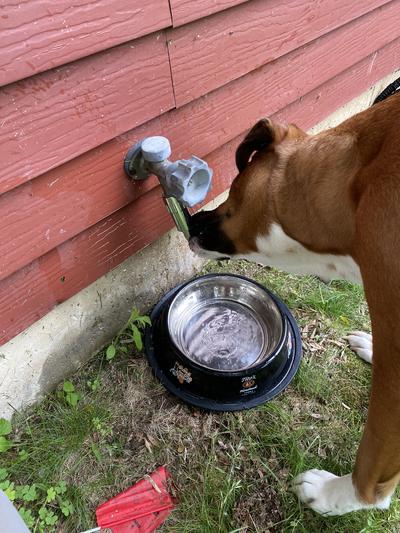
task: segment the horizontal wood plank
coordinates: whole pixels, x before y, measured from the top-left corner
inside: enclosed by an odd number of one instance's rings
[[[130,45],[124,45],[4,88],[0,95],[0,151],[3,164],[0,169],[0,194],[69,160],[173,106],[173,97],[167,56],[164,47],[162,33],[142,39]],[[360,32],[374,37],[365,42],[365,55],[369,54],[372,47],[380,48],[399,34],[397,19],[397,6],[392,3],[378,13],[374,12],[338,30],[342,31],[346,42],[359,46]],[[340,62],[336,60],[339,54],[332,59],[337,40],[336,33],[323,36],[331,54],[329,61],[334,63],[331,67],[337,71],[347,67],[354,56],[352,49],[345,50]],[[275,98],[276,87],[269,85],[271,93],[267,98]],[[214,99],[213,94],[200,101],[206,105]],[[305,64],[299,67],[307,71],[313,66]],[[352,38],[351,33],[353,29],[357,34]],[[58,120],[54,120],[54,114],[58,114]]]
[[[165,34],[161,32],[89,57],[59,68],[7,86],[0,91],[0,151],[2,164],[0,168],[0,194],[59,165],[172,108],[174,101],[168,56],[165,41]]]
[[[193,153],[201,157],[223,145],[246,129],[260,116],[271,115],[338,74],[381,46],[400,31],[395,22],[392,32],[387,24],[379,28],[379,21],[371,22],[371,27],[365,25],[365,21],[358,20],[248,75],[239,79],[203,98],[165,114],[103,145],[0,197],[0,232],[3,236],[0,242],[0,279],[4,279],[17,270],[121,208],[156,185],[157,181],[153,179],[133,186],[124,175],[122,164],[124,155],[131,144],[148,135],[161,134],[169,137],[174,151],[173,156],[177,158]],[[381,62],[400,65],[400,39],[387,49],[376,54]],[[365,32],[376,26],[373,40],[365,41]],[[337,54],[343,58],[339,65],[334,59]],[[26,219],[31,222],[27,228]]]
[[[179,26],[200,18],[205,17],[247,1],[249,0],[170,0],[173,25],[175,27]]]
[[[21,290],[24,294],[21,300],[16,301],[1,313],[0,344],[27,324],[36,321],[51,308],[68,298],[79,287],[83,288],[114,267],[131,254],[131,250],[138,250],[144,247],[171,228],[172,222],[161,206],[161,190],[155,188],[137,201],[71,240],[30,264],[15,275],[0,283],[0,302],[5,304],[11,290],[16,296]],[[17,315],[17,311],[22,311],[24,315]],[[19,277],[23,272],[23,279]]]
[[[19,0],[4,0],[0,5],[1,30],[0,35],[0,85],[4,85],[106,49],[172,25],[168,0],[153,0],[149,1],[137,0],[77,0],[73,2],[66,0],[27,0],[23,3]]]
[[[160,197],[160,190],[156,188],[148,192],[138,200],[41,257],[12,275],[0,283],[0,345],[15,336],[54,307],[91,283],[147,244],[163,234],[173,225]],[[393,43],[382,50],[373,54],[273,115],[274,120],[285,122],[296,122],[305,129],[309,128],[349,100],[355,97],[398,67],[399,43]],[[235,174],[234,152],[243,134],[206,157],[214,171],[214,185],[209,200],[227,188]]]
[[[293,0],[289,2],[285,0],[254,0],[227,11],[182,27],[168,30],[168,40],[176,103],[180,106],[298,48],[308,42],[388,2],[388,0],[365,0],[361,2],[350,2],[346,0]],[[392,12],[396,11],[396,19],[398,24],[399,6],[397,0],[392,3]],[[339,63],[342,58],[338,55],[335,60]],[[375,13],[372,18],[377,19],[379,14]],[[369,36],[374,39],[373,33]]]

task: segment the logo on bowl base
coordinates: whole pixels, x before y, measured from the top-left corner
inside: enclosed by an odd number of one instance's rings
[[[170,369],[170,371],[178,380],[180,384],[183,384],[184,382],[189,383],[193,382],[192,381],[191,372],[186,368],[177,362],[176,361],[174,367]]]
[[[244,395],[254,393],[258,386],[256,383],[256,377],[257,376],[253,375],[251,376],[246,376],[241,379],[242,384],[241,382],[242,389],[240,390],[240,394]]]

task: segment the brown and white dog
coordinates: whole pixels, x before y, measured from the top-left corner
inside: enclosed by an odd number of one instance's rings
[[[233,257],[243,258],[299,274],[314,274],[325,280],[340,278],[363,283],[371,317],[373,340],[367,333],[355,332],[347,336],[352,349],[367,362],[373,362],[372,385],[368,416],[353,472],[340,478],[326,471],[310,470],[294,479],[294,489],[300,499],[317,512],[328,515],[337,515],[364,508],[387,508],[400,476],[400,150],[400,94],[396,94],[334,128],[316,135],[308,135],[293,124],[285,127],[264,119],[256,123],[237,149],[236,162],[239,173],[233,182],[228,199],[213,211],[199,213],[192,218],[190,246],[193,251],[209,258]]]

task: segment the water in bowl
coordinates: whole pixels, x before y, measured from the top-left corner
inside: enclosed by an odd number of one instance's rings
[[[266,344],[262,325],[253,311],[242,304],[224,299],[217,299],[210,303],[204,303],[195,308],[183,331],[181,329],[181,344],[186,356],[195,362],[205,367],[220,371],[239,371],[254,365],[263,353],[263,349]]]

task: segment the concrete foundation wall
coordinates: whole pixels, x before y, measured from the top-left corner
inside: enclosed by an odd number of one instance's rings
[[[157,241],[132,257],[73,297],[60,305],[22,333],[0,348],[0,417],[10,417],[14,410],[20,410],[24,405],[33,403],[97,351],[110,341],[128,318],[132,307],[146,311],[171,287],[188,278],[201,268],[202,261],[191,253],[182,234],[173,230]]]
[[[56,308],[26,330],[0,348],[0,417],[10,417],[16,411],[36,401],[108,342],[128,318],[131,308],[135,306],[144,311],[148,311],[168,289],[195,274],[202,267],[202,261],[191,253],[183,236],[173,230],[156,242],[135,255],[76,295]],[[379,92],[398,76],[398,72],[385,78],[378,84],[341,108],[312,129],[313,133],[334,126],[350,116],[368,107]],[[222,195],[213,204],[222,201]]]

